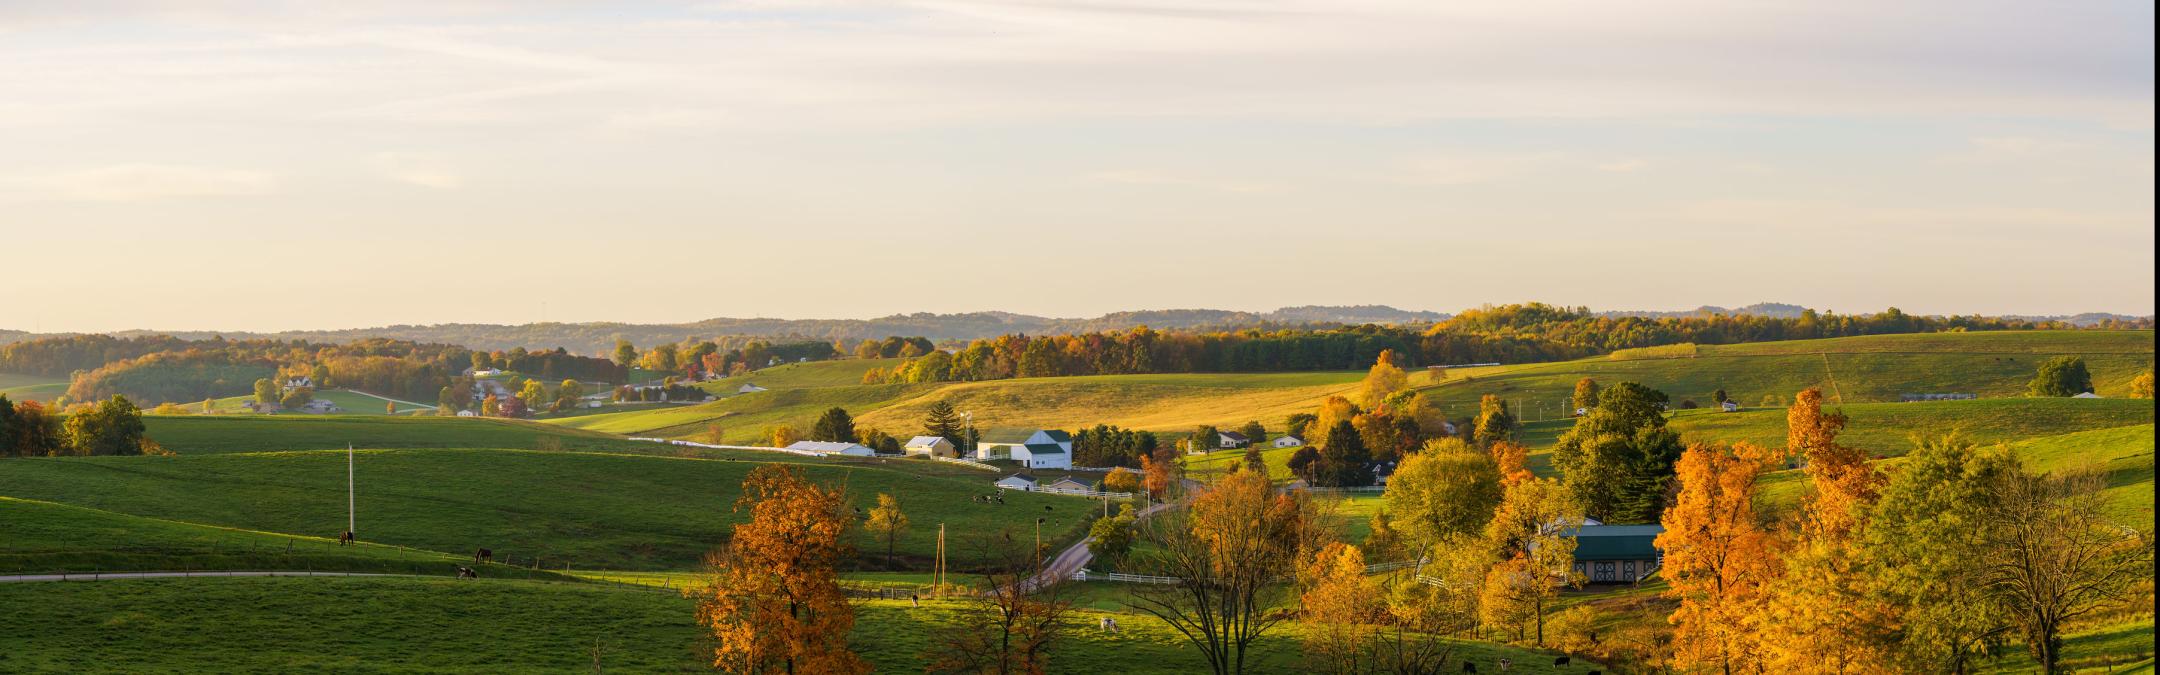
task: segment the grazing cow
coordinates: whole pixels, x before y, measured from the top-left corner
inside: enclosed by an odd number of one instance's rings
[[[458,573],[457,577],[461,579],[477,579],[477,574],[471,567],[459,566],[456,568]]]
[[[341,533],[339,540],[339,545],[342,546],[349,544],[356,544],[356,538],[353,532],[348,530]]]
[[[1509,658],[1503,658],[1498,661],[1499,669],[1503,672],[1507,672],[1511,670],[1512,666],[1512,660]]]
[[[474,558],[474,564],[478,565],[492,560],[492,551],[487,548],[477,548]]]
[[[1571,661],[1571,656],[1560,656],[1554,659],[1553,665],[1557,667],[1570,665]]]
[[[1120,633],[1120,628],[1114,618],[1108,617],[1101,617],[1099,620],[1099,630],[1110,633]]]
[[[1587,675],[1602,675],[1602,670],[1592,670],[1588,671]]]
[[[1462,672],[1467,673],[1476,673],[1477,671],[1474,662],[1467,661],[1463,662]]]

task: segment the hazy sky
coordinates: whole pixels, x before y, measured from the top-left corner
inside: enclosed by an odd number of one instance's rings
[[[2154,19],[2151,1],[1920,2],[1177,0],[601,3],[545,2],[0,2],[0,328],[55,330],[326,328],[457,321],[683,321],[715,316],[846,317],[994,309],[1073,317],[1121,309],[1382,303],[1434,311],[1532,299],[1616,309],[1782,301],[1851,312],[1895,305],[1914,313],[2154,311]]]

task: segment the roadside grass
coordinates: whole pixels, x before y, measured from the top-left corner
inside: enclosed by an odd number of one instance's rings
[[[694,570],[705,552],[726,540],[731,526],[744,518],[732,509],[745,475],[766,463],[617,454],[445,448],[363,450],[357,458],[359,533],[372,541],[454,553],[487,546],[500,558],[527,565],[536,557],[545,569]],[[0,495],[65,503],[116,512],[272,532],[331,537],[345,528],[346,456],[341,450],[164,457],[83,457],[10,459],[0,473]],[[798,465],[813,480],[846,485],[854,505],[867,509],[880,493],[896,494],[913,524],[895,546],[902,562],[920,566],[933,556],[938,522],[948,524],[949,539],[1010,531],[1032,534],[1037,517],[1045,518],[1044,540],[1060,546],[1080,538],[1098,506],[1090,499],[1032,493],[1007,493],[1004,506],[975,503],[970,497],[993,492],[987,471],[972,480],[935,477],[870,463]],[[884,545],[866,532],[858,532],[859,565],[873,569],[883,566]],[[958,569],[977,563],[954,546],[948,563]]]
[[[219,570],[331,571],[454,576],[457,564],[471,564],[469,556],[386,546],[364,541],[357,545],[339,546],[334,537],[307,537],[171,521],[48,502],[0,497],[0,523],[6,523],[5,536],[0,538],[0,573],[25,574],[68,572],[179,571]],[[553,573],[493,564],[480,570],[487,577],[565,579]]]

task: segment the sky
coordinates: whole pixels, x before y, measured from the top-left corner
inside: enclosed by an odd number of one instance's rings
[[[1189,307],[1254,310],[1306,304],[1381,304],[1440,311],[1531,300],[1604,309],[1676,309],[1774,300],[1845,312],[2037,314],[2154,311],[2154,14],[2151,2],[1720,0],[1433,2],[1429,0],[724,0],[701,2],[36,2],[0,1],[0,329],[44,331],[318,329],[449,322],[688,321],[711,317],[862,318],[896,313],[1001,310],[1054,316]]]

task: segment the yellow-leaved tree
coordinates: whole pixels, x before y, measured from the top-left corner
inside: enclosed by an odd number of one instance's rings
[[[1762,525],[1754,506],[1757,480],[1763,469],[1765,452],[1742,443],[1739,447],[1699,443],[1687,449],[1675,467],[1680,489],[1662,520],[1665,530],[1654,542],[1665,558],[1660,571],[1670,583],[1665,596],[1680,601],[1668,620],[1673,626],[1673,665],[1681,671],[1754,672],[1762,668],[1754,625],[1778,571],[1777,541]]]
[[[1786,534],[1792,548],[1783,558],[1782,577],[1763,606],[1759,634],[1765,666],[1780,672],[1875,672],[1892,669],[1881,642],[1873,637],[1887,631],[1890,609],[1871,598],[1865,587],[1868,577],[1858,566],[1853,542],[1863,525],[1862,514],[1875,503],[1885,479],[1862,451],[1840,445],[1836,439],[1848,421],[1842,413],[1821,411],[1822,392],[1812,388],[1800,392],[1788,410],[1787,454],[1805,457],[1809,488],[1805,495],[1796,531]]]
[[[835,565],[853,553],[846,536],[852,522],[843,488],[815,484],[785,465],[767,465],[749,472],[735,509],[749,512],[749,520],[735,526],[725,551],[707,557],[707,583],[684,591],[697,600],[697,620],[714,638],[713,666],[727,672],[868,673],[871,666],[848,648],[847,637],[854,623],[854,611],[838,584]]]

